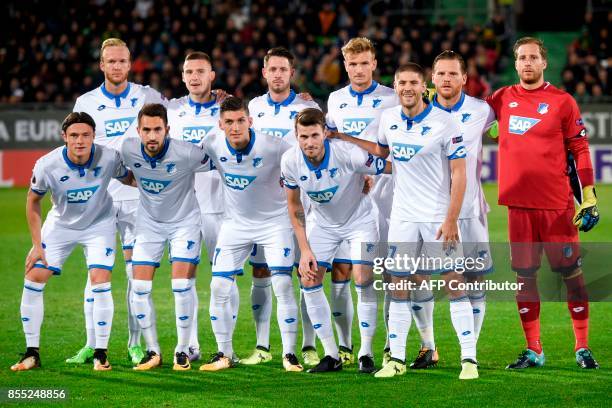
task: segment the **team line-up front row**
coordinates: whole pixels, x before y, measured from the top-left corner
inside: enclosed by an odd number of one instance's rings
[[[355,281],[360,338],[359,371],[384,378],[406,373],[406,339],[413,317],[421,337],[421,349],[411,368],[428,368],[438,361],[433,332],[433,294],[427,290],[395,290],[385,292],[386,343],[382,368],[376,369],[372,344],[376,329],[378,308],[372,269],[378,241],[389,241],[389,256],[403,255],[454,258],[475,254],[488,260],[479,270],[461,274],[453,270],[386,270],[387,282],[425,281],[434,272],[446,279],[479,281],[492,267],[479,165],[482,134],[500,135],[500,153],[514,135],[524,135],[531,130],[515,121],[525,117],[506,115],[505,108],[533,109],[542,116],[550,110],[568,110],[557,143],[555,164],[565,167],[567,150],[574,154],[578,178],[584,187],[583,201],[575,218],[572,207],[563,241],[577,244],[577,226],[588,231],[598,220],[587,141],[577,106],[552,101],[558,92],[543,83],[541,60],[546,61],[540,41],[530,38],[514,46],[521,87],[533,86],[547,94],[539,105],[513,88],[512,103],[498,92],[488,103],[462,94],[466,68],[460,55],[446,50],[434,61],[433,80],[437,91],[431,102],[425,101],[426,81],[424,70],[416,64],[401,65],[395,72],[394,91],[371,80],[375,65],[374,48],[367,38],[355,38],[342,48],[351,84],[329,95],[327,118],[316,105],[289,89],[294,57],[284,49],[272,49],[265,57],[263,73],[270,91],[247,104],[233,95],[218,102],[210,87],[214,76],[208,55],[194,52],[186,58],[182,75],[190,95],[170,102],[152,100],[150,89],[127,82],[129,52],[122,41],[113,38],[103,43],[100,66],[106,77],[101,87],[81,97],[61,126],[65,144],[39,159],[34,168],[26,212],[34,247],[27,256],[21,315],[27,348],[23,358],[11,368],[16,371],[40,367],[40,329],[43,317],[43,291],[50,276],[61,273],[61,266],[76,244],[83,245],[89,272],[84,304],[88,342],[69,362],[94,361],[94,370],[111,370],[107,350],[114,312],[110,276],[115,257],[115,233],[120,230],[128,273],[129,355],[137,370],[149,370],[162,364],[151,292],[154,273],[168,243],[175,305],[177,336],[173,369],[187,371],[198,358],[196,272],[203,237],[212,265],[210,320],[219,351],[199,370],[216,371],[233,367],[236,363],[255,364],[271,360],[269,337],[271,286],[277,299],[277,316],[282,342],[283,367],[288,371],[304,371],[296,355],[298,308],[292,278],[294,262],[298,264],[304,337],[301,357],[313,373],[339,370],[353,363],[351,330],[353,311],[349,280]],[[485,292],[456,290],[448,288],[451,320],[461,347],[461,379],[478,379],[476,345],[485,311]],[[252,299],[258,346],[250,357],[238,360],[231,345],[239,302],[236,280],[250,254],[254,269]],[[588,305],[583,283],[570,303],[580,316],[573,316],[577,363],[584,368],[598,367],[587,344]],[[539,320],[533,318],[526,324],[520,312],[529,346],[509,368],[541,367],[545,358],[539,342]],[[547,253],[553,266],[565,275],[569,295],[571,279],[582,281],[578,248],[571,259]],[[540,254],[520,254],[513,248],[513,267],[520,281],[534,281]],[[562,215],[569,216],[570,180],[566,176],[553,182],[552,193],[566,194]],[[340,348],[334,336],[331,309],[322,286],[326,271],[332,270],[332,307]],[[538,204],[519,205],[503,196],[502,177],[509,177],[500,164],[500,202],[517,212],[523,207],[538,208]],[[52,193],[53,206],[41,228],[41,202],[46,192]],[[541,242],[551,238],[542,236],[517,237],[511,217],[511,242]],[[320,360],[315,349],[315,333],[322,344],[325,356]],[[540,305],[525,293],[522,302],[528,308]],[[139,347],[141,333],[147,349]]]

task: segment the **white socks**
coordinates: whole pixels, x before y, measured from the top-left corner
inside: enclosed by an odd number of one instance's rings
[[[472,309],[474,321],[474,330],[476,342],[478,341],[484,318],[486,310],[486,296],[485,291],[482,290],[478,291],[468,291],[468,294]]]
[[[38,348],[40,343],[40,330],[44,314],[43,291],[46,284],[33,282],[25,279],[20,309],[23,330],[26,338],[26,346]]]
[[[193,299],[192,290],[190,279],[172,279],[172,289],[175,301],[175,310],[177,334],[177,345],[175,349],[175,353],[183,352],[188,354],[188,348],[192,330],[193,314]]]
[[[307,347],[311,347],[316,348],[315,342],[316,334],[312,326],[312,323],[308,314],[304,293],[301,289],[300,291],[300,309],[302,321],[302,330],[303,336],[302,349]]]
[[[142,334],[146,343],[146,349],[161,354],[158,340],[155,322],[156,318],[154,306],[153,306],[151,293],[152,289],[152,281],[146,280],[140,280],[134,279],[132,282],[133,293],[134,293],[133,309],[142,330]]]
[[[395,358],[405,362],[406,356],[406,341],[412,319],[411,306],[410,301],[406,300],[398,300],[392,299],[390,304],[388,325],[389,329],[389,342],[392,358]]]
[[[193,305],[191,328],[189,340],[189,347],[199,348],[198,329],[198,310],[199,304],[197,292],[196,287],[196,278],[189,278],[191,289],[190,293],[192,297],[192,307]]]
[[[308,313],[312,322],[313,327],[323,346],[326,354],[337,360],[338,358],[338,348],[336,344],[331,323],[331,311],[327,300],[323,291],[323,286],[321,285],[311,288],[304,288],[303,291],[307,307]]]
[[[373,356],[372,343],[376,331],[377,313],[377,300],[376,293],[373,287],[373,283],[371,281],[368,285],[364,286],[355,285],[357,294],[357,312],[359,323],[359,327],[361,340],[361,344],[358,357],[360,357],[364,355]]]
[[[386,349],[390,348],[389,343],[389,332],[388,323],[389,315],[389,311],[391,300],[391,294],[389,290],[385,290],[384,293],[383,315],[386,332],[386,337],[384,349]]]
[[[277,300],[277,319],[281,335],[283,350],[282,355],[291,354],[295,354],[296,350],[298,318],[298,309],[293,288],[293,283],[291,275],[283,274],[273,274],[271,278],[274,292]]]
[[[474,321],[472,307],[467,296],[464,296],[459,298],[450,300],[450,313],[452,323],[457,335],[461,349],[461,359],[471,359],[476,361],[476,340],[474,330]]]
[[[223,277],[213,276],[211,282],[210,315],[211,323],[218,347],[218,351],[222,352],[226,356],[231,358],[233,354],[232,336],[233,334],[232,308],[230,302],[232,286],[235,285],[234,280]]]
[[[133,268],[131,260],[127,260],[125,263],[127,279],[127,291],[126,295],[127,301],[128,325],[129,336],[128,341],[128,348],[135,346],[140,344],[141,331],[135,314],[133,310],[133,290],[132,286],[133,274]]]
[[[112,325],[114,310],[114,305],[111,290],[111,282],[104,282],[106,283],[95,284],[91,285],[91,290],[93,294],[93,319],[95,330],[95,349],[107,349]]]
[[[350,280],[338,282],[332,281],[331,290],[331,304],[339,345],[352,350],[352,326],[354,310],[350,284]]]
[[[434,310],[434,296],[432,291],[428,289],[416,289],[411,291],[412,314],[421,338],[421,346],[433,350],[435,349],[434,330],[433,314]]]
[[[253,277],[251,291],[251,302],[256,331],[257,345],[269,349],[270,326],[272,306],[272,294],[271,283],[272,279],[270,277],[260,278]]]
[[[232,336],[235,329],[236,324],[239,310],[240,302],[239,290],[237,286],[237,282],[235,278],[234,281],[231,292],[230,297],[230,301],[232,308],[232,316],[233,320],[231,330]]]
[[[94,297],[91,286],[90,278],[88,272],[86,282],[86,286],[84,290],[84,311],[86,330],[86,346],[91,348],[95,348],[96,339],[95,336],[95,330],[93,313],[94,303]]]

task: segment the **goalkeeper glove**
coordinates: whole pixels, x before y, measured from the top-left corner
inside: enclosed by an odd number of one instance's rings
[[[495,120],[489,129],[488,128],[487,135],[492,139],[497,139],[499,136],[499,128],[497,120],[496,122]]]
[[[599,221],[599,214],[597,206],[597,200],[594,185],[583,187],[583,197],[582,202],[577,210],[573,220],[574,225],[581,231],[587,232],[593,228]]]

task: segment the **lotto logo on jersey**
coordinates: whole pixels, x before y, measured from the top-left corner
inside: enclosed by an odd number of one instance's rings
[[[320,203],[327,203],[331,201],[335,194],[339,186],[335,186],[321,191],[307,192],[308,196],[314,201]]]
[[[392,148],[392,152],[394,160],[403,161],[408,161],[416,155],[424,146],[418,145],[393,143]]]
[[[520,135],[524,134],[531,128],[537,124],[541,120],[532,118],[511,115],[509,119],[509,133]]]
[[[342,132],[352,136],[356,136],[360,135],[365,128],[375,119],[373,118],[349,118],[344,120],[342,126]]]
[[[135,117],[127,117],[123,118],[104,121],[104,125],[105,131],[107,137],[114,137],[123,136],[124,134],[134,121]]]
[[[154,194],[158,194],[162,191],[169,185],[171,181],[153,180],[154,179],[141,178],[140,180],[143,189],[149,193]]]
[[[279,137],[281,138],[285,136],[289,133],[290,129],[276,128],[263,128],[262,127],[261,132],[266,133],[272,136]]]
[[[213,127],[211,126],[194,126],[192,127],[184,127],[182,131],[182,140],[197,144],[202,141],[202,140],[208,133]]]
[[[96,186],[79,189],[67,190],[67,203],[86,203],[92,197],[99,187],[99,185]]]
[[[255,180],[256,176],[249,176],[237,175],[228,173],[224,173],[224,177],[226,185],[231,188],[237,190],[244,190]]]

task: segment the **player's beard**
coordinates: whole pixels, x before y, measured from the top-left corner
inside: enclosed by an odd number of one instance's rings
[[[127,81],[128,77],[128,73],[125,74],[120,77],[120,80],[117,81],[113,79],[113,76],[109,75],[105,77],[105,81],[109,82],[111,84],[116,87],[117,87],[123,84]]]
[[[280,94],[286,92],[290,87],[290,83],[275,84],[273,81],[270,85],[270,88],[274,94]]]
[[[152,142],[147,142],[145,145],[145,149],[147,153],[151,156],[153,156],[157,155],[160,151],[163,144],[163,141],[160,145],[160,143],[149,144]],[[151,150],[154,149],[156,150]]]
[[[540,72],[536,75],[535,71],[533,71],[533,75],[529,77],[522,76],[521,79],[522,82],[529,85],[537,83],[541,80],[543,76],[543,72]]]

